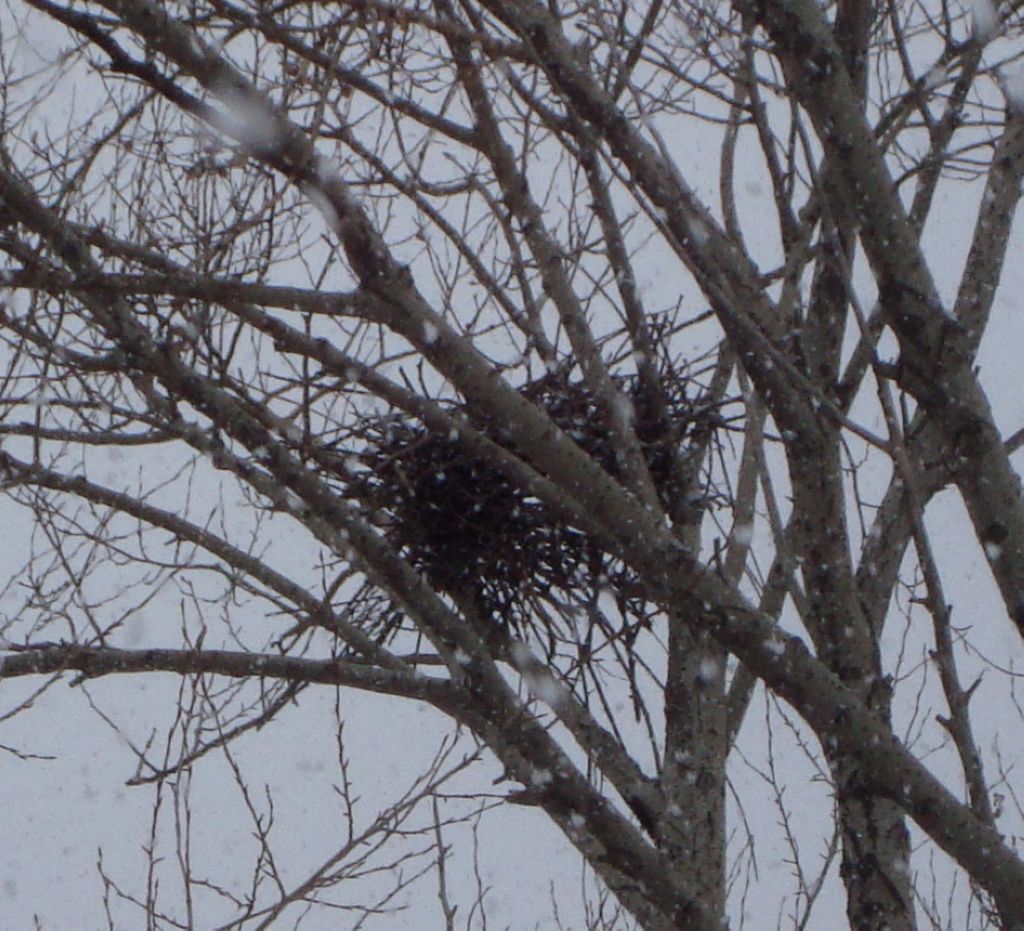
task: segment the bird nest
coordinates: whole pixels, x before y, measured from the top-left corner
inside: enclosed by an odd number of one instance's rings
[[[600,591],[611,591],[620,597],[620,609],[635,614],[627,600],[639,598],[629,570],[578,528],[569,525],[541,501],[520,489],[499,469],[472,452],[456,435],[433,432],[418,422],[395,415],[365,419],[359,434],[365,442],[350,492],[372,509],[391,542],[438,590],[470,602],[501,629],[534,630],[540,625],[551,636],[551,613],[537,610],[539,602],[555,607],[564,618],[564,607],[590,604]],[[673,465],[675,448],[692,433],[697,422],[684,378],[668,379],[667,417],[655,417],[636,376],[617,378],[617,388],[633,405],[633,423],[655,486],[666,503],[679,495]],[[582,383],[558,371],[523,387],[522,394],[547,412],[555,424],[617,479],[621,475],[618,453],[611,437],[607,413]],[[477,425],[482,433],[500,446],[510,447],[500,428]]]

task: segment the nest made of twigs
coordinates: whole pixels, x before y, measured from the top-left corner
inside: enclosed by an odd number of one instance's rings
[[[500,625],[519,629],[536,624],[535,600],[583,604],[598,587],[628,591],[627,571],[585,534],[557,517],[544,503],[520,490],[497,468],[473,454],[457,436],[434,433],[418,422],[393,415],[366,419],[359,433],[365,445],[357,457],[361,466],[350,491],[372,509],[393,543],[441,592],[471,600],[477,609]],[[582,382],[558,371],[526,385],[521,393],[542,408],[568,436],[616,478],[621,472],[606,413]],[[633,405],[634,425],[656,487],[667,501],[673,494],[673,451],[694,428],[693,403],[687,396],[686,379],[672,379],[666,418],[655,418],[636,375],[616,379],[619,390]],[[477,425],[488,438],[507,447],[500,429]]]

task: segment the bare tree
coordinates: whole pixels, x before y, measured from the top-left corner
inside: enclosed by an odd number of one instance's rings
[[[153,802],[141,871],[99,860],[96,912],[113,926],[192,927],[388,922],[417,900],[415,926],[524,926],[514,904],[498,912],[479,846],[504,823],[537,833],[539,815],[572,845],[585,885],[551,889],[550,922],[575,927],[837,927],[843,907],[850,928],[1024,927],[1016,656],[1024,626],[1024,502],[1014,457],[1023,440],[1004,272],[1024,168],[1024,78],[1020,5],[842,1],[509,2],[26,0],[4,4],[0,173],[3,483],[11,565],[2,604],[5,728],[29,718],[59,740],[65,723],[44,712],[57,681],[119,733],[139,767],[128,782]],[[266,768],[302,718],[336,747],[332,807],[345,835],[320,860],[289,858],[289,842],[319,816],[287,808],[307,787],[270,791]],[[444,738],[392,732],[380,759],[348,730],[376,709],[418,705],[451,728]],[[28,793],[46,763],[20,732],[2,741],[4,781]],[[200,846],[235,831],[246,854],[199,866]],[[216,813],[231,785],[251,824],[230,825]],[[367,815],[353,765],[388,797]],[[228,776],[219,794],[194,788],[212,766]],[[153,678],[164,692],[143,703],[137,687]]]

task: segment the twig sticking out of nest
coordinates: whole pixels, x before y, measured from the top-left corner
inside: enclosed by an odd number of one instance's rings
[[[469,453],[458,438],[432,433],[416,422],[386,417],[367,421],[362,432],[369,444],[359,457],[363,468],[353,483],[352,493],[377,511],[389,528],[389,538],[438,590],[472,600],[479,611],[503,627],[530,628],[536,623],[537,612],[529,607],[535,599],[585,605],[601,587],[621,593],[630,592],[629,573],[583,533],[559,520],[542,502],[523,493],[496,468]],[[555,372],[523,388],[523,395],[545,409],[554,422],[615,477],[620,471],[606,416],[584,385]],[[674,395],[667,398],[671,432],[659,427],[644,400],[637,378],[621,378],[619,388],[634,406],[634,423],[656,486],[666,501],[673,495],[673,448],[693,426],[693,411],[683,378],[670,382]],[[494,430],[485,430],[494,441],[503,442]]]

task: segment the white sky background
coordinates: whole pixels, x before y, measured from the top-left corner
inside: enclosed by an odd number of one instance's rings
[[[8,800],[0,808],[0,910],[4,927],[28,927],[36,915],[44,928],[98,927],[104,922],[96,853],[102,848],[104,868],[124,889],[140,896],[146,887],[142,847],[147,841],[153,801],[153,789],[124,787],[136,769],[133,754],[87,705],[83,690],[137,742],[170,730],[180,682],[175,676],[112,677],[75,690],[61,684],[44,694],[30,711],[0,724],[0,745],[57,757],[51,761],[24,761],[0,750],[0,781]],[[279,830],[272,838],[279,859],[297,879],[336,848],[344,826],[330,786],[338,779],[332,691],[312,688],[261,733],[246,736],[232,746],[262,804],[264,783],[272,790]],[[567,841],[536,810],[507,808],[485,814],[480,832],[481,864],[492,927],[550,927],[552,886],[568,926],[579,927],[580,863]],[[353,779],[364,817],[389,802],[410,783],[451,729],[437,714],[407,703],[346,690],[341,696]],[[927,516],[957,624],[972,624],[971,642],[1000,663],[1019,653],[1019,637],[1009,624],[956,496],[948,492],[934,501]],[[223,758],[214,753],[196,768],[191,788],[197,819],[193,856],[215,881],[248,883],[252,858],[251,829]],[[1019,362],[1024,333],[1020,296],[1024,291],[1024,238],[1018,225],[979,365],[999,423],[1009,433],[1024,425],[1024,405]],[[745,903],[731,910],[737,927],[744,911],[750,928],[768,927],[766,915],[782,919],[791,903],[779,903],[778,887],[790,887],[790,852],[778,830],[778,814],[764,784],[737,756],[730,773],[757,836],[758,876]],[[981,185],[945,185],[924,238],[933,273],[947,299],[959,278]],[[808,784],[808,769],[791,735],[775,726],[776,753],[806,863],[813,868],[821,845],[819,805],[807,801],[825,790]],[[1006,763],[1020,756],[1020,720],[1009,703],[1007,678],[988,674],[975,699],[975,723],[986,751],[998,744]],[[684,174],[709,203],[716,201],[718,143],[713,135],[703,138],[688,125],[669,140]],[[140,645],[177,645],[179,590],[168,583],[130,626]],[[434,879],[426,878],[404,896],[409,912],[368,924],[372,927],[441,927]],[[754,162],[741,163],[736,192],[747,235],[755,237],[769,191]],[[3,499],[0,509],[6,540],[20,542],[0,549],[0,581],[12,576],[26,559],[29,529],[23,513]],[[317,554],[295,544],[302,537],[278,517],[272,529],[281,567],[307,578]],[[449,879],[463,919],[474,897],[466,833],[452,839],[460,852]],[[748,714],[740,749],[760,766],[764,756],[766,702],[759,696]],[[655,249],[636,269],[641,286],[651,290],[689,288],[688,282],[666,280],[664,261]],[[132,482],[138,463],[126,457],[100,464],[102,450],[93,457],[97,477]],[[53,93],[52,123],[59,129],[76,107],[69,81]],[[33,50],[43,59],[56,53],[64,41],[49,29],[33,31]],[[470,784],[499,794],[515,784],[489,785],[501,772],[488,760]],[[0,685],[4,709],[41,683],[23,680]],[[833,873],[819,917],[842,912],[842,892]],[[942,733],[931,721],[912,747],[921,757],[938,745]],[[115,927],[138,926],[137,913],[115,903]],[[211,471],[210,486],[193,488],[197,506],[204,496],[215,503],[219,486]],[[339,928],[339,916],[323,913],[302,927]],[[12,591],[0,604],[0,618],[17,609],[21,595]],[[1004,831],[1024,835],[1019,814],[1007,811]],[[164,885],[174,883],[173,850],[165,847]],[[900,651],[899,625],[888,628],[892,664]],[[232,913],[202,910],[201,928]],[[966,660],[961,671],[965,683],[984,667]],[[929,669],[925,694],[935,701],[935,676]],[[923,657],[904,657],[908,669]],[[905,707],[897,721],[913,721]],[[753,251],[773,249],[754,240]],[[156,466],[147,461],[147,482]],[[162,817],[172,817],[170,799]]]

